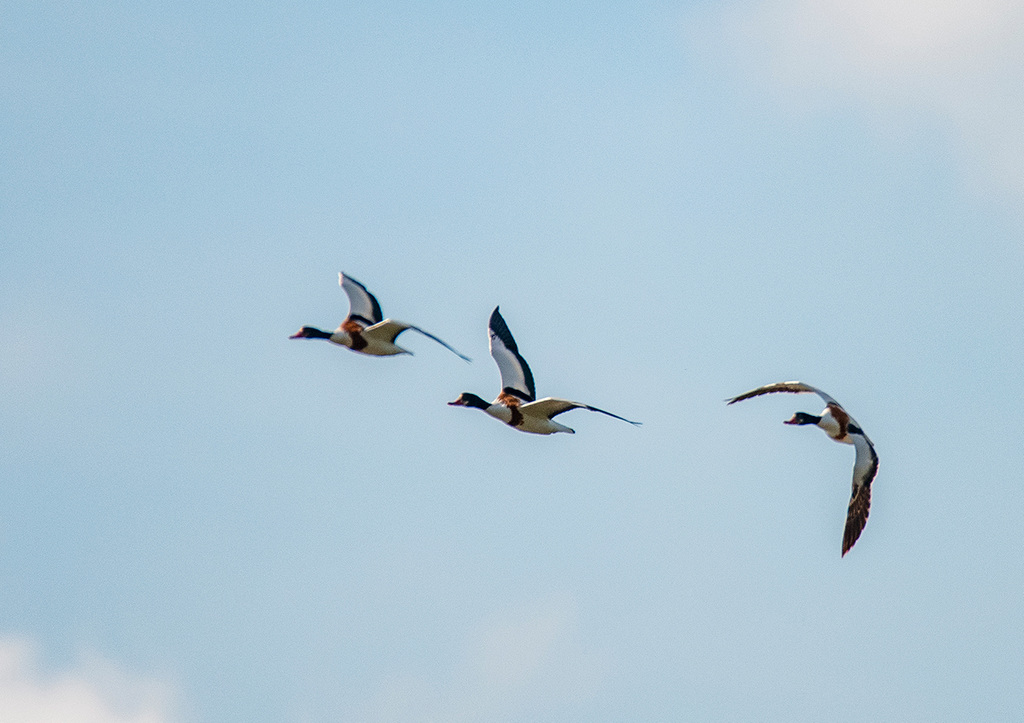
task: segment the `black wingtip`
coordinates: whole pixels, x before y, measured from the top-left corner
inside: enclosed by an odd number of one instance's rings
[[[518,348],[509,328],[499,311],[499,307],[495,307],[489,321],[489,328],[502,342],[509,350],[518,355]]]

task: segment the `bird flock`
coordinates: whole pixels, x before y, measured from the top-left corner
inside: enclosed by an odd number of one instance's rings
[[[478,409],[518,431],[535,434],[575,433],[573,429],[556,421],[555,417],[571,410],[582,409],[600,413],[636,426],[640,423],[587,404],[555,397],[537,398],[532,371],[522,355],[497,306],[491,314],[488,326],[490,353],[498,368],[501,380],[501,391],[491,403],[471,392],[464,392],[447,404]],[[751,398],[772,393],[816,393],[826,404],[819,416],[797,411],[785,424],[819,426],[833,441],[854,446],[855,451],[852,488],[842,542],[842,557],[852,548],[866,525],[871,502],[871,485],[878,471],[879,461],[874,446],[861,427],[835,399],[820,389],[799,381],[785,381],[765,385],[726,400],[729,405]],[[467,362],[472,360],[438,337],[412,324],[384,318],[378,301],[363,284],[343,273],[339,273],[339,284],[349,297],[350,312],[333,333],[305,325],[288,338],[323,339],[362,354],[374,356],[388,356],[413,353],[395,344],[398,336],[408,330],[413,330],[433,340]]]

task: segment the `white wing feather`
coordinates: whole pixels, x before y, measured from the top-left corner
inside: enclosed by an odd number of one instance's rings
[[[544,416],[550,418],[573,409],[584,409],[606,415],[629,423],[636,426],[640,426],[641,422],[636,422],[590,405],[558,398],[547,397],[543,399],[525,404],[520,407],[524,416]]]
[[[503,390],[511,389],[528,401],[533,401],[536,397],[535,387],[532,373],[526,362],[519,353],[517,346],[497,306],[491,316],[489,324],[489,344],[490,352],[499,370]]]
[[[380,306],[376,298],[359,282],[339,271],[339,284],[347,294],[350,304],[348,318],[363,322],[368,326],[381,322],[383,318]]]
[[[368,341],[377,340],[392,344],[400,334],[407,330],[413,330],[435,341],[469,363],[470,359],[436,336],[416,326],[403,322],[391,319],[387,319],[363,330],[361,334]]]

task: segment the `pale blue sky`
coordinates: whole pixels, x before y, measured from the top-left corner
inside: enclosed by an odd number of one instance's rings
[[[247,721],[1004,720],[1024,717],[1024,579],[1020,442],[1024,169],[1024,2],[842,4],[817,0],[763,0],[757,3],[300,4],[22,3],[4,8],[0,22],[0,655],[0,714],[38,720],[65,683],[79,681],[104,701],[104,721]],[[520,435],[477,412],[444,405],[463,391],[494,395],[499,375],[487,352],[486,319],[499,303],[542,394],[574,398],[644,422],[640,429],[579,410],[561,417],[577,435]],[[793,411],[819,412],[816,397],[767,397],[726,408],[725,397],[781,379],[803,379],[838,397],[874,440],[881,460],[869,524],[850,555],[839,557],[854,452],[813,429],[782,426]],[[337,271],[365,282],[388,315],[425,327],[475,359],[469,366],[424,337],[402,336],[415,356],[380,359],[286,337],[304,324],[333,329],[348,309]]]

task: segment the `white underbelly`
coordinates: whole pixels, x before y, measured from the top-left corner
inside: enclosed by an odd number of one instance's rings
[[[381,356],[385,356],[412,353],[392,343],[375,341],[371,341],[365,348],[358,350],[362,353],[370,355]]]
[[[385,356],[411,353],[391,342],[359,336],[359,341],[367,343],[362,348],[358,348],[352,335],[344,331],[334,331],[329,340],[333,343],[343,346],[359,353],[376,356]]]
[[[849,444],[853,444],[848,435],[846,435],[840,438],[841,430],[839,423],[832,414],[831,411],[826,409],[823,413],[817,426],[824,430],[834,441]]]
[[[545,435],[561,432],[573,434],[575,430],[545,417],[529,416],[524,416],[518,409],[514,411],[504,404],[493,404],[485,410],[489,415],[522,432]]]
[[[508,407],[502,404],[492,404],[486,409],[486,413],[504,423],[509,424],[512,418],[512,412]]]

